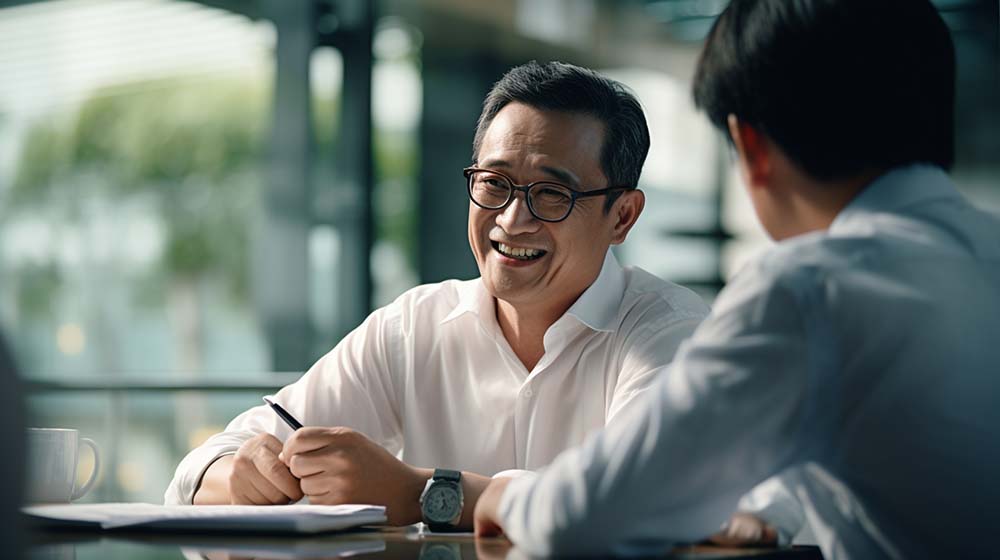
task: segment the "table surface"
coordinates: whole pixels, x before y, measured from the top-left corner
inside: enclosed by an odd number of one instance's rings
[[[522,556],[504,539],[476,539],[469,535],[447,535],[422,533],[414,528],[365,530],[310,537],[251,535],[224,535],[133,532],[96,532],[36,530],[31,535],[28,558],[32,560],[75,560],[160,559],[207,560],[329,558],[356,556],[367,558],[416,558],[428,560],[499,559]],[[816,547],[799,547],[780,549],[740,549],[709,546],[678,547],[666,554],[665,558],[688,559],[730,558],[822,560],[822,556]]]

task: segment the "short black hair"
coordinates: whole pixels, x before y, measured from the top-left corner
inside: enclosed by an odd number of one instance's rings
[[[601,121],[605,128],[604,142],[601,150],[601,168],[609,182],[608,187],[636,188],[649,149],[650,139],[647,123],[641,106],[635,95],[621,83],[603,76],[592,70],[560,62],[539,63],[532,61],[511,69],[495,84],[485,99],[477,125],[473,146],[473,162],[478,161],[481,144],[486,131],[497,114],[508,104],[518,102],[538,109],[590,115]],[[622,191],[615,191],[608,196],[604,211],[609,210]]]
[[[824,180],[849,178],[864,172],[913,163],[929,163],[949,170],[954,160],[955,55],[951,35],[930,0],[732,0],[712,27],[698,63],[693,86],[694,102],[721,131],[727,131],[727,117],[731,114],[765,134],[811,176]]]

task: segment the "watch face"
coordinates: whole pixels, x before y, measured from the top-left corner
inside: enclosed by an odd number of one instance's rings
[[[461,502],[459,494],[455,487],[449,484],[433,484],[425,495],[422,507],[423,513],[427,521],[435,523],[450,523],[458,516],[461,510]]]

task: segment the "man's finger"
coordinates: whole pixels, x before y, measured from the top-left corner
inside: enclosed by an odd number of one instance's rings
[[[476,537],[495,537],[501,535],[502,531],[499,525],[489,519],[481,518],[476,518],[474,521],[474,532]]]
[[[737,512],[731,517],[725,528],[708,539],[712,543],[722,546],[772,546],[777,544],[777,531],[772,527],[752,514]]]
[[[334,477],[317,475],[304,478],[300,482],[301,488],[304,494],[310,497],[310,503],[316,497],[333,499],[337,495],[342,493],[336,491],[334,487],[336,480]],[[327,500],[322,503],[332,503]]]
[[[276,455],[282,451],[284,443],[272,434],[263,434],[263,438],[261,442],[261,446],[271,451]]]
[[[263,496],[265,500],[264,504],[284,504],[289,502],[291,498],[283,493],[280,489],[275,486],[259,472],[255,476],[249,477],[248,482]]]
[[[335,475],[350,469],[351,465],[350,460],[333,452],[328,448],[320,448],[313,451],[286,456],[286,462],[292,474],[299,479],[315,475],[322,472],[326,472]]]
[[[254,465],[259,474],[268,484],[282,494],[288,500],[296,500],[301,499],[302,495],[297,478],[290,472],[289,468],[274,455],[257,455],[254,459]]]
[[[284,444],[282,452],[286,458],[299,453],[304,453],[325,447],[332,444],[348,438],[351,431],[345,428],[336,428],[304,427],[294,432]]]
[[[231,502],[236,505],[265,505],[269,504],[265,496],[258,491],[244,476],[231,485]]]

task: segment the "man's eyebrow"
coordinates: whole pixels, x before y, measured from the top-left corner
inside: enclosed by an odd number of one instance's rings
[[[542,166],[540,169],[546,173],[554,177],[561,182],[574,186],[579,186],[579,181],[573,174],[565,170],[546,166]]]
[[[541,166],[539,169],[552,177],[559,182],[572,186],[579,186],[579,182],[575,175],[564,169],[547,166]],[[510,169],[512,166],[506,160],[500,159],[489,159],[478,162],[477,166],[488,169],[491,168]]]
[[[510,164],[506,161],[501,159],[488,159],[481,161],[477,162],[477,166],[484,168],[493,168],[497,167],[502,168],[511,168]]]

